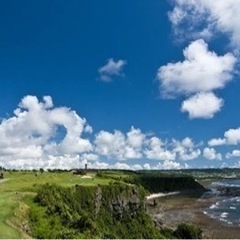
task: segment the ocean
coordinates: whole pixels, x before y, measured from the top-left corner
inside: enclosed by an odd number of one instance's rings
[[[225,224],[230,225],[236,226],[240,226],[240,179],[225,179],[215,182],[213,182],[209,187],[211,190],[210,195],[213,195],[210,197],[215,197],[217,201],[214,205],[213,203],[209,208],[204,209],[204,213],[214,219],[216,219]]]

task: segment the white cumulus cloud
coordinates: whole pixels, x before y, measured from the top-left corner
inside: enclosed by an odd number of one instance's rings
[[[227,143],[232,145],[236,145],[240,143],[240,128],[236,128],[238,129],[230,129],[224,133],[224,137],[225,137]]]
[[[192,42],[189,46],[184,49],[183,53],[185,60],[174,63],[169,63],[159,68],[157,76],[160,84],[160,89],[162,97],[167,98],[173,98],[180,95],[189,97],[181,104],[181,112],[188,112],[190,118],[203,118],[208,119],[213,117],[220,110],[224,103],[223,99],[217,97],[213,92],[215,90],[224,88],[227,83],[233,79],[234,74],[234,70],[237,60],[234,55],[230,53],[220,56],[214,52],[209,50],[207,44],[204,40],[200,39]]]
[[[166,161],[171,161],[176,159],[176,154],[173,152],[172,152],[165,148],[165,143],[163,143],[160,139],[156,137],[152,137],[152,138],[148,140],[147,145],[148,146],[144,152],[145,156],[149,159],[159,160]]]
[[[123,76],[123,67],[128,63],[124,60],[120,59],[115,61],[114,59],[110,58],[105,65],[99,68],[98,71],[100,75],[100,79],[105,82],[111,82],[115,76]]]
[[[186,112],[188,113],[190,118],[203,118],[208,119],[213,117],[216,113],[220,111],[220,110],[223,105],[223,99],[221,99],[217,97],[213,93],[209,92],[203,93],[205,92],[202,92],[192,96],[183,102],[181,106],[181,110],[182,112]]]
[[[163,162],[159,162],[157,165],[157,166],[154,167],[154,169],[165,169],[163,170],[168,169],[178,169],[183,168],[180,164],[180,163],[169,160]]]
[[[224,134],[224,138],[215,138],[208,141],[209,146],[213,146],[228,145],[236,145],[240,143],[240,128],[236,128],[238,129],[231,129],[227,130]]]
[[[191,160],[195,159],[199,157],[201,153],[201,150],[197,148],[191,138],[187,137],[181,141],[174,139],[172,141],[172,145],[173,147],[172,152],[176,154],[178,159],[185,161]]]
[[[162,161],[158,167],[164,168],[176,168],[185,167],[178,162],[184,160],[192,160],[200,157],[201,151],[191,138],[187,137],[180,141],[175,139],[169,140],[163,140],[151,134],[144,133],[138,128],[131,127],[128,132],[123,132],[116,130],[112,132],[100,131],[91,137],[87,134],[92,133],[92,127],[87,123],[86,119],[82,118],[74,111],[66,107],[55,107],[50,96],[45,96],[41,102],[36,96],[25,96],[21,101],[11,117],[3,119],[0,123],[0,165],[7,168],[29,169],[44,168],[50,168],[69,169],[83,167],[86,162],[89,168],[98,168],[141,169],[149,169],[153,167],[152,163],[148,162],[142,165],[138,163],[130,164],[127,162],[135,159]],[[126,160],[123,164],[122,160]]]
[[[227,159],[235,157],[240,157],[240,150],[234,150],[230,153],[228,153],[230,152],[226,153],[226,157]]]
[[[226,139],[216,138],[214,139],[212,139],[208,141],[208,144],[210,147],[223,145],[226,144]]]
[[[229,37],[231,45],[235,48],[239,50],[240,44],[240,0],[220,0],[216,1],[202,0],[173,0],[174,6],[173,11],[169,13],[169,18],[173,25],[173,29],[176,34],[181,37],[189,38],[189,37],[193,38],[201,36],[208,38],[217,33],[222,33]]]
[[[16,167],[20,168],[21,167],[51,167],[59,156],[59,163],[55,166],[60,168],[64,166],[61,162],[64,161],[60,157],[64,158],[66,162],[66,166],[71,166],[73,160],[79,159],[79,154],[92,150],[92,145],[88,139],[85,139],[81,136],[87,124],[85,119],[78,116],[75,111],[73,111],[65,107],[53,107],[53,103],[51,97],[48,96],[44,97],[42,103],[34,96],[26,96],[21,101],[18,108],[14,112],[14,116],[7,119],[3,119],[0,124],[0,161],[4,166],[13,168]],[[66,133],[61,139],[57,139],[56,133],[57,134],[59,127],[63,127]]]
[[[215,52],[208,51],[208,46],[203,39],[192,42],[183,52],[185,59],[184,61],[175,63],[169,63],[166,65],[159,68],[157,76],[160,82],[160,86],[163,97],[170,97],[182,94],[186,95],[201,92],[207,92],[224,87],[226,83],[232,80],[234,67],[236,59],[233,55],[229,53],[222,56],[218,56]]]
[[[203,154],[203,155],[206,159],[211,160],[222,160],[222,156],[219,152],[218,154],[214,148],[210,148],[206,147],[205,149],[204,147]]]
[[[144,143],[145,137],[146,136],[142,133],[140,129],[135,129],[133,126],[128,133],[125,134],[120,131],[115,130],[114,133],[112,133],[105,131],[101,131],[97,134],[95,139],[96,151],[99,154],[105,156],[109,158],[113,157],[119,160],[133,159],[137,159],[142,157],[142,148]]]

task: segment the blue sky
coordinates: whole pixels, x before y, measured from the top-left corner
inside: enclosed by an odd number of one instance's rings
[[[96,1],[29,1],[19,2],[14,0],[0,3],[0,77],[2,85],[0,89],[0,114],[2,121],[0,125],[0,165],[12,168],[55,168],[70,168],[76,166],[83,166],[86,161],[91,167],[112,168],[149,169],[207,167],[238,167],[240,158],[240,116],[239,75],[238,71],[240,42],[240,30],[238,13],[240,4],[239,0],[231,1],[220,0],[213,3],[206,0],[194,1],[187,0],[163,1]]]

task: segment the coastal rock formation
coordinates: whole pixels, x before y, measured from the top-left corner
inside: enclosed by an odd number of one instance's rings
[[[156,229],[150,216],[146,213],[145,202],[146,191],[142,187],[128,184],[116,182],[108,185],[96,186],[78,186],[66,188],[54,185],[45,185],[40,188],[35,198],[35,203],[39,206],[31,208],[30,215],[33,237],[38,238],[117,238],[162,238],[161,233]],[[48,227],[42,228],[43,225]]]
[[[136,216],[138,210],[146,208],[145,207],[145,203],[144,199],[140,200],[140,195],[139,190],[135,187],[130,188],[126,188],[122,186],[119,192],[117,193],[115,187],[110,188],[106,186],[106,187],[101,186],[103,187],[98,187],[95,192],[95,206],[94,215],[96,216],[102,206],[104,208],[111,212],[114,217],[118,220],[122,220],[124,212],[129,212],[130,216],[132,217]]]
[[[219,196],[234,197],[240,196],[240,188],[238,187],[222,186],[221,186],[217,188],[217,192]]]

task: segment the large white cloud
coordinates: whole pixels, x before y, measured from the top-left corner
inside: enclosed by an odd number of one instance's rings
[[[149,169],[155,166],[146,162],[142,165],[137,163],[131,164],[121,162],[122,160],[129,161],[138,159],[152,161],[152,160],[161,161],[162,168],[167,168],[171,167],[176,168],[183,167],[178,161],[185,160],[192,160],[198,158],[201,152],[190,138],[185,138],[181,141],[173,139],[169,141],[161,139],[155,136],[144,133],[139,129],[133,127],[126,133],[116,130],[112,133],[103,130],[91,137],[87,134],[92,132],[92,127],[88,125],[86,119],[82,118],[74,111],[65,107],[54,107],[51,97],[44,97],[43,101],[39,101],[36,96],[26,96],[21,101],[13,116],[2,120],[0,123],[0,165],[9,168],[27,168],[31,169],[38,168],[54,168],[67,169],[83,167],[86,162],[90,168],[106,168]]]
[[[169,15],[171,21],[173,25],[173,29],[178,36],[181,35],[186,38],[193,37],[198,37],[200,36],[208,38],[215,34],[219,32],[226,34],[230,39],[231,45],[235,48],[239,49],[240,45],[240,0],[220,0],[216,1],[202,0],[173,0],[174,5],[174,9]]]
[[[192,96],[183,102],[181,110],[188,112],[190,118],[212,118],[216,112],[220,110],[223,103],[222,99],[216,97],[213,93],[216,89],[223,89],[229,81],[233,80],[237,60],[236,56],[239,56],[240,44],[240,15],[238,14],[240,10],[240,0],[220,0],[216,1],[202,0],[173,0],[172,3],[174,7],[169,16],[177,40],[194,40],[189,46],[184,49],[183,53],[185,60],[174,63],[169,63],[159,68],[157,76],[160,83],[161,94],[163,98],[173,98],[179,95]],[[221,55],[209,50],[205,40],[210,40],[217,33],[223,33],[229,38],[234,50],[234,54],[228,53]],[[206,94],[211,95],[211,110],[209,107],[205,114],[196,107],[206,101]]]
[[[216,52],[209,51],[208,46],[204,40],[200,39],[192,42],[188,47],[184,49],[183,54],[185,58],[182,62],[170,63],[159,68],[157,76],[160,83],[160,90],[163,98],[172,98],[181,95],[189,97],[181,104],[181,112],[188,112],[190,118],[204,118],[206,119],[211,118],[220,110],[223,105],[223,99],[217,98],[213,91],[215,90],[224,88],[227,83],[233,79],[234,73],[234,68],[237,61],[234,55],[230,53],[220,56],[215,53]]]
[[[126,61],[121,59],[116,61],[114,59],[110,58],[111,59],[108,59],[107,63],[103,66],[98,69],[100,75],[100,79],[105,82],[111,82],[113,78],[113,77],[118,76],[123,76],[123,68],[127,63]]]
[[[207,92],[212,91],[216,89],[223,88],[232,78],[235,62],[236,64],[236,59],[233,55],[229,53],[222,56],[219,56],[214,52],[209,51],[207,44],[201,39],[193,42],[186,48],[183,52],[185,59],[184,61],[175,63],[169,63],[166,65],[159,68],[157,76],[160,82],[161,91],[164,97],[170,97],[182,94],[186,95],[201,92]]]
[[[87,126],[88,126],[85,119],[81,118],[73,111],[65,107],[58,107],[54,108],[51,97],[48,96],[43,98],[43,102],[41,102],[34,96],[26,96],[21,101],[18,108],[14,112],[14,116],[7,119],[3,119],[0,125],[0,160],[3,164],[12,168],[19,165],[26,166],[32,166],[51,167],[51,162],[59,156],[65,156],[66,165],[71,166],[71,159],[77,159],[77,155],[92,150],[92,145],[89,140],[81,137],[82,134]],[[63,127],[66,132],[62,139],[56,139],[56,134],[59,127]],[[56,166],[62,167],[61,162],[61,158]]]
[[[220,110],[223,105],[223,100],[219,98],[216,97],[214,93],[208,92],[206,93],[202,92],[192,96],[183,102],[181,106],[181,111],[184,112],[188,112],[190,118],[204,118],[206,119],[211,118]]]

